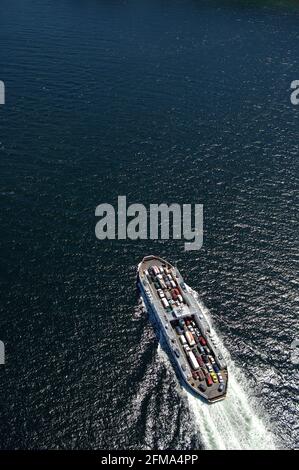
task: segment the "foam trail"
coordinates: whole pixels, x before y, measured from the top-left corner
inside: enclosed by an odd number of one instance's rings
[[[275,449],[274,438],[257,415],[255,410],[240,383],[246,383],[246,379],[243,377],[241,372],[231,359],[229,354],[221,340],[211,328],[218,346],[226,360],[229,372],[229,383],[227,397],[222,401],[212,404],[205,403],[191,394],[184,388],[183,393],[188,403],[190,411],[194,416],[194,420],[200,433],[204,447],[208,449]],[[161,347],[158,347],[158,353],[167,367],[172,368],[169,360]],[[197,294],[193,292],[198,302],[200,308],[204,313],[210,323],[212,323],[209,313],[203,304],[199,302]]]
[[[237,381],[234,375],[234,368],[230,362],[229,367],[229,390],[226,399],[220,402],[210,405],[204,403],[186,391],[185,393],[192,413],[199,428],[205,448],[210,449],[274,449],[275,447],[272,435],[267,430],[261,420],[256,415],[249,402],[248,398]]]

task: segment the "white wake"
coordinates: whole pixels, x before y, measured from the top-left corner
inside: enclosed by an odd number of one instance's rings
[[[227,363],[229,375],[229,380],[227,397],[222,401],[212,404],[205,403],[191,394],[184,388],[182,392],[187,402],[197,428],[200,433],[203,444],[206,449],[275,449],[275,445],[273,435],[267,428],[261,419],[257,414],[257,405],[247,395],[242,385],[246,383],[246,379],[240,370],[231,359],[229,353],[218,335],[217,335],[211,326],[216,343]],[[172,370],[171,362],[163,349],[159,345],[158,353],[165,364]],[[211,325],[212,322],[209,313],[205,307],[198,299],[196,292],[193,292],[198,302],[199,306]]]
[[[184,392],[187,398],[191,412],[194,414],[194,418],[200,432],[204,446],[208,449],[275,449],[275,445],[271,434],[267,429],[250,404],[248,398],[236,378],[236,369],[232,362],[228,363],[229,371],[229,380],[228,395],[223,401],[209,405],[201,401],[186,391]]]

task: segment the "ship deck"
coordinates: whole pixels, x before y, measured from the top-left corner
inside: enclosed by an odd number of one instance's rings
[[[202,317],[198,304],[187,288],[182,277],[177,268],[160,258],[152,256],[144,258],[139,267],[139,276],[141,281],[146,288],[150,298],[150,303],[154,305],[156,311],[162,323],[167,326],[167,335],[171,338],[172,354],[180,364],[184,363],[188,371],[187,378],[187,383],[194,392],[210,402],[216,401],[225,398],[228,378],[227,369],[219,366],[219,362],[213,346],[208,338],[207,325]],[[208,386],[207,377],[209,374],[205,363],[197,371],[192,366],[183,345],[180,340],[180,336],[178,331],[179,321],[195,322],[196,328],[200,333],[200,337],[203,338],[210,354],[200,354],[200,346],[203,350],[203,347],[194,333],[194,337],[196,344],[189,349],[198,357],[210,358],[208,363],[210,367],[214,367],[211,361],[217,365],[223,380],[223,391],[219,392],[219,379],[217,375],[217,381]],[[183,302],[172,303],[169,308],[165,308],[158,293],[156,278],[150,274],[153,266],[161,267],[169,273],[172,277],[183,298]],[[163,292],[164,296],[170,297],[171,287],[166,286]],[[196,371],[198,375],[201,373],[201,377],[196,377]]]

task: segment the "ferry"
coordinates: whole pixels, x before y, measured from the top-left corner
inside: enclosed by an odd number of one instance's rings
[[[166,341],[172,361],[186,386],[194,394],[208,403],[213,403],[226,398],[228,383],[228,372],[226,363],[219,349],[207,319],[193,294],[192,290],[185,282],[177,267],[157,256],[145,256],[138,266],[137,285],[145,305],[153,314],[157,324]]]

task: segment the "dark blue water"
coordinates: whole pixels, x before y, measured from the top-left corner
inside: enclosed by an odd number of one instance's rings
[[[1,284],[0,339],[6,344],[6,366],[0,366],[0,448],[175,448],[182,449],[259,446],[251,438],[260,431],[265,446],[298,447],[298,368],[290,362],[291,342],[298,333],[298,192],[299,108],[290,104],[290,82],[299,78],[298,39],[299,10],[296,2],[258,2],[167,0],[109,1],[93,0],[2,0],[0,8],[0,79],[6,83],[6,105],[0,106]],[[200,409],[185,396],[147,318],[138,305],[135,283],[136,266],[142,257],[152,252],[177,263],[189,284],[198,291],[231,358],[232,389],[225,408]],[[129,203],[204,203],[204,246],[199,252],[184,252],[182,241],[98,241],[94,234],[96,206],[104,201],[116,205],[117,195],[126,195]],[[237,408],[230,405],[238,394]]]

